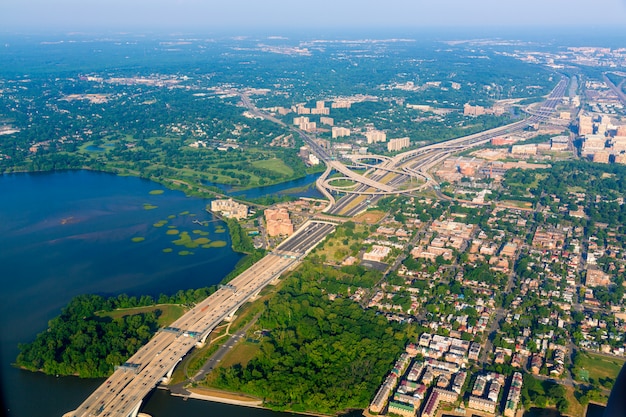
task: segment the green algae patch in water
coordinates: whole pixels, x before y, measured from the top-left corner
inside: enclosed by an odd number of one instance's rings
[[[209,244],[209,246],[212,248],[219,248],[224,247],[228,244],[227,243],[226,241],[214,241]]]
[[[172,243],[173,243],[178,246],[184,246],[191,249],[196,248],[200,246],[192,240],[188,232],[183,232],[179,234],[179,239],[173,241]]]
[[[149,193],[149,194],[154,195],[160,195],[164,193],[164,190],[160,189],[155,189],[157,190],[151,190]]]
[[[202,236],[209,236],[210,233],[205,231],[199,230],[193,230],[192,233]]]
[[[168,219],[172,219],[176,218],[176,215],[170,215],[169,214]]]
[[[193,255],[193,252],[184,250],[185,251],[182,251],[178,252],[178,255],[182,256],[186,256]]]
[[[174,251],[173,250],[172,248],[164,248],[162,251],[162,252],[166,253],[170,253]]]
[[[145,237],[133,237],[131,240],[131,241],[136,243],[141,242],[145,240]]]
[[[178,230],[174,229],[169,229],[171,230],[167,230],[166,233],[168,235],[178,235],[180,232]]]
[[[166,220],[161,220],[153,224],[154,227],[162,227],[167,224],[168,221]]]
[[[226,229],[222,227],[218,227],[215,229],[215,233],[225,233],[226,231]]]
[[[203,237],[201,238],[194,239],[194,243],[195,243],[199,245],[204,245],[209,243],[210,241],[210,239]]]
[[[188,211],[183,211],[178,214],[180,215],[188,215],[191,213]]]
[[[144,210],[150,210],[158,208],[158,206],[147,203],[144,203],[143,206]]]

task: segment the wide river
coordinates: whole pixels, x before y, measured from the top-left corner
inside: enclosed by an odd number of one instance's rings
[[[156,297],[162,293],[171,294],[181,289],[196,288],[218,283],[234,266],[241,257],[230,248],[230,239],[224,224],[205,211],[207,200],[186,197],[183,193],[167,190],[155,183],[140,179],[86,171],[57,172],[59,173],[0,175],[0,281],[3,289],[0,295],[0,339],[2,415],[21,417],[49,417],[60,416],[82,402],[101,381],[49,376],[20,370],[11,366],[18,352],[18,343],[31,341],[74,295],[89,293],[115,295],[122,293],[133,295],[147,294]],[[201,416],[214,415],[275,417],[284,414],[193,400],[183,401],[157,389],[144,405],[144,410],[155,417]],[[186,248],[177,247],[171,242],[178,237],[166,232],[174,229],[192,234],[202,231],[212,241],[226,241],[226,246],[191,250],[194,254],[183,256],[178,253]],[[156,227],[159,221],[168,221],[164,226]],[[201,226],[196,221],[209,221]],[[173,249],[168,253],[162,251],[167,248]],[[165,190],[157,195],[154,190]]]

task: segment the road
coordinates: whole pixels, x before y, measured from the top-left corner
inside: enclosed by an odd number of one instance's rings
[[[161,382],[162,378],[176,366],[189,351],[204,340],[216,326],[283,273],[299,264],[305,255],[329,233],[334,229],[334,225],[325,223],[309,222],[275,250],[201,302],[167,328],[162,329],[144,346],[124,364],[116,369],[114,373],[81,404],[74,411],[64,414],[68,417],[107,416],[127,417],[136,415],[145,396]]]

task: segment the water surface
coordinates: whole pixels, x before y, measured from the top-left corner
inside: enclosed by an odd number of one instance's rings
[[[124,292],[130,295],[148,294],[156,297],[162,293],[170,294],[182,289],[197,288],[218,283],[232,268],[242,256],[232,251],[228,233],[215,233],[215,229],[225,224],[205,211],[207,200],[186,197],[182,192],[166,190],[160,196],[149,193],[163,186],[141,179],[87,171],[70,171],[44,174],[0,175],[0,279],[3,289],[0,295],[1,368],[3,400],[9,416],[30,417],[60,415],[82,401],[100,381],[50,377],[19,370],[11,366],[18,352],[18,343],[31,341],[74,295],[89,293],[116,295]],[[224,248],[190,249],[195,255],[179,257],[178,250],[185,250],[170,243],[178,237],[165,234],[171,224],[181,231],[203,230],[211,240],[226,240],[229,244]],[[161,220],[168,220],[167,225],[159,228],[153,225]],[[132,237],[144,237],[145,241],[134,243]],[[162,253],[165,247],[173,247],[173,253]],[[193,221],[211,221],[202,226]]]

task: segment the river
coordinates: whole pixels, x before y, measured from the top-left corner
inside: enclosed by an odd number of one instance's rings
[[[18,352],[17,343],[31,341],[74,295],[87,293],[114,295],[125,292],[130,295],[173,293],[180,289],[196,288],[216,284],[230,271],[241,257],[230,248],[230,239],[224,224],[205,211],[207,200],[186,197],[182,192],[167,190],[158,184],[141,179],[87,171],[71,171],[40,174],[0,175],[0,279],[3,289],[0,296],[1,368],[2,415],[21,417],[40,417],[60,416],[82,402],[101,381],[49,376],[20,370],[11,366]],[[275,416],[284,414],[193,400],[184,401],[160,391],[153,393],[143,407],[155,417],[194,416],[198,415]],[[203,232],[211,241],[224,240],[228,244],[224,247],[193,249],[193,255],[181,256],[172,241],[176,237],[166,232],[174,229],[192,234],[194,230]],[[193,220],[210,221],[201,227]],[[158,221],[168,221],[165,225],[157,228]],[[173,248],[171,253],[163,253],[165,248]]]
[[[279,184],[259,187],[250,189],[239,190],[231,186],[205,181],[204,184],[216,187],[222,191],[234,197],[238,197],[248,199],[254,199],[269,196],[292,196],[314,198],[325,198],[315,187],[315,182],[322,173],[309,174],[304,177]]]

